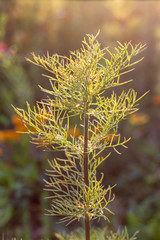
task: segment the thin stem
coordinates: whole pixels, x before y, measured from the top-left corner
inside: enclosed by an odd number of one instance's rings
[[[87,109],[88,111],[87,107],[86,107],[84,115],[84,153],[83,157],[84,163],[84,179],[85,185],[89,186],[88,171],[88,120]],[[90,240],[90,229],[89,218],[88,214],[85,214],[85,234],[86,240]]]
[[[90,227],[89,218],[87,214],[85,216],[85,236],[86,240],[90,240]]]

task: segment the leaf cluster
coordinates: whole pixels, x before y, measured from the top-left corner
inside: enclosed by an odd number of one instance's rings
[[[97,36],[87,35],[88,41],[84,38],[80,50],[71,51],[69,57],[63,56],[63,57],[56,54],[50,57],[48,52],[47,56],[37,56],[33,53],[33,60],[27,59],[29,61],[34,64],[43,68],[48,71],[52,75],[44,75],[49,79],[51,86],[51,90],[45,89],[40,86],[41,90],[53,96],[54,99],[48,99],[49,105],[56,107],[59,109],[65,109],[75,113],[82,114],[84,110],[84,106],[86,101],[88,102],[88,108],[92,103],[93,101],[97,102],[95,97],[99,97],[106,89],[124,84],[128,82],[120,82],[120,76],[126,74],[134,69],[128,69],[137,63],[142,60],[142,58],[137,61],[132,61],[133,58],[145,49],[145,45],[137,44],[134,48],[131,43],[132,42],[122,44],[118,41],[118,48],[115,48],[115,54],[111,53],[108,48],[100,49],[100,43],[96,40]],[[104,56],[108,53],[110,54],[110,59],[108,59]]]
[[[88,215],[90,220],[102,217],[109,220],[105,215],[104,211],[112,212],[108,208],[108,204],[114,200],[114,196],[111,195],[111,191],[112,187],[109,186],[107,189],[104,189],[102,183],[103,175],[100,180],[96,180],[96,169],[98,166],[98,164],[93,167],[89,167],[90,179],[89,186],[84,185],[84,180],[83,157],[81,159],[66,153],[67,157],[64,159],[57,158],[49,162],[52,169],[47,171],[48,180],[45,180],[46,186],[46,190],[53,191],[53,195],[48,198],[52,198],[51,210],[47,211],[52,215],[64,216],[60,222],[66,221],[71,222],[78,219],[84,218],[86,212]]]
[[[138,232],[135,232],[133,236],[131,238],[129,235],[127,228],[125,228],[122,230],[118,229],[116,233],[113,233],[113,231],[107,231],[107,229],[106,228],[102,229],[98,229],[100,228],[91,230],[91,239],[96,240],[135,240],[138,238],[136,237]],[[69,233],[71,234],[66,234],[66,233],[62,235],[56,234],[56,237],[60,240],[83,240],[84,238],[84,234],[83,229],[78,229],[73,232]]]

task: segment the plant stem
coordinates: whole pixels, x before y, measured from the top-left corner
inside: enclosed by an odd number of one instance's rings
[[[86,186],[89,186],[88,171],[88,120],[87,109],[88,111],[87,107],[86,107],[84,115],[84,153],[83,157],[84,163],[84,182]],[[87,213],[85,215],[85,236],[86,240],[90,240],[90,230],[89,217]]]

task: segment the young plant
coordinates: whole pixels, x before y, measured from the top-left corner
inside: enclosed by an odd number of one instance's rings
[[[131,71],[131,67],[141,60],[133,61],[134,57],[144,50],[145,45],[139,44],[132,46],[131,42],[122,44],[118,42],[118,48],[115,48],[115,54],[111,53],[108,48],[101,49],[100,44],[97,40],[97,36],[87,35],[87,39],[83,39],[81,50],[71,51],[69,57],[63,57],[56,54],[52,56],[47,55],[42,57],[33,55],[33,60],[27,59],[30,62],[45,69],[50,75],[43,75],[48,78],[51,86],[50,90],[44,88],[40,86],[41,90],[48,94],[47,98],[39,102],[32,108],[27,101],[27,111],[18,108],[14,108],[32,138],[32,142],[51,151],[62,151],[66,154],[64,158],[55,158],[49,162],[52,170],[47,170],[48,179],[45,181],[46,185],[46,189],[52,193],[51,200],[51,209],[47,211],[53,216],[61,216],[62,220],[70,223],[75,220],[83,218],[85,223],[85,239],[90,240],[90,220],[103,218],[109,220],[105,213],[112,211],[108,208],[109,203],[114,200],[114,194],[110,193],[113,187],[104,188],[102,183],[103,179],[103,173],[100,179],[97,179],[96,172],[99,165],[109,157],[112,148],[118,153],[117,147],[121,146],[125,148],[127,143],[130,139],[122,138],[118,130],[118,123],[127,116],[137,111],[137,103],[142,97],[136,98],[137,94],[134,89],[129,89],[128,92],[123,91],[119,96],[113,91],[111,95],[106,97],[106,91],[107,89],[125,84],[131,81],[120,82],[120,76]],[[71,118],[75,116],[80,117],[71,134]],[[107,157],[100,157],[100,155],[106,148],[109,151]],[[77,134],[77,130],[83,127],[83,134]],[[106,58],[105,53],[110,54],[110,59]],[[78,122],[80,126],[77,126]]]

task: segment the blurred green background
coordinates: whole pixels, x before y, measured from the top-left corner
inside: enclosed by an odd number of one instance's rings
[[[128,149],[121,149],[122,155],[112,154],[99,170],[105,173],[104,186],[117,184],[114,190],[117,197],[110,208],[116,214],[111,219],[111,223],[103,222],[93,223],[94,226],[107,227],[115,231],[118,227],[126,226],[131,234],[139,229],[138,240],[160,240],[160,234],[160,116],[160,5],[160,1],[131,1],[127,0],[105,1],[27,0],[0,0],[0,237],[3,233],[7,236],[36,240],[43,238],[56,239],[53,234],[62,230],[69,231],[82,224],[74,223],[68,227],[63,224],[56,224],[57,219],[44,215],[48,203],[45,198],[47,195],[43,190],[44,169],[48,167],[47,159],[54,157],[30,144],[28,136],[17,134],[15,130],[23,130],[23,125],[19,123],[10,104],[24,108],[27,100],[32,103],[44,97],[37,85],[40,84],[45,87],[50,86],[41,74],[45,71],[25,61],[25,57],[30,57],[31,52],[42,55],[49,51],[50,55],[56,53],[69,56],[69,50],[80,48],[81,42],[86,34],[95,34],[100,30],[98,39],[103,47],[110,46],[111,51],[116,45],[116,41],[124,42],[132,40],[132,44],[141,42],[147,44],[147,49],[143,52],[144,60],[137,65],[135,71],[128,74],[127,79],[134,78],[133,82],[125,86],[125,90],[133,86],[137,91],[139,96],[150,89],[150,93],[140,102],[140,112],[122,122],[119,129],[123,136],[133,136],[128,145]]]

